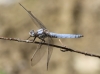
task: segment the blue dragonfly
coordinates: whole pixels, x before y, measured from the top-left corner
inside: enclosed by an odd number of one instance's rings
[[[53,49],[53,47],[49,46],[49,44],[53,44],[53,42],[52,38],[78,38],[83,37],[83,35],[77,34],[60,34],[52,32],[48,32],[50,31],[43,25],[43,23],[32,14],[31,11],[27,10],[23,5],[19,3],[22,7],[23,8],[25,9],[28,14],[29,14],[31,18],[39,29],[37,31],[31,30],[29,33],[30,37],[28,39],[31,37],[34,37],[33,41],[35,41],[36,38],[39,38],[41,41],[42,42],[40,43],[45,42],[45,38],[47,38],[48,44],[48,50],[47,63],[47,70],[48,68],[48,67],[50,59]],[[42,46],[42,44],[40,44],[37,46],[37,48],[33,55],[31,60],[31,64],[34,65],[38,63],[41,59],[43,56],[45,51],[40,49]],[[39,56],[39,54],[41,54],[42,52],[42,55]]]

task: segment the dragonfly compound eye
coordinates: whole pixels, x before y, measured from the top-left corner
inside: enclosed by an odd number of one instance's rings
[[[34,30],[31,30],[29,33],[30,36],[34,36]]]

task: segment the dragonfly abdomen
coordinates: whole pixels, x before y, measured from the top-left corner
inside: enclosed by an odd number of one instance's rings
[[[83,35],[77,34],[59,34],[50,32],[50,36],[54,38],[78,38],[83,37]]]

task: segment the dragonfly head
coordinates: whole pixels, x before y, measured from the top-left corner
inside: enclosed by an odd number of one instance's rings
[[[30,36],[33,37],[35,36],[35,34],[34,30],[31,30],[29,33]]]

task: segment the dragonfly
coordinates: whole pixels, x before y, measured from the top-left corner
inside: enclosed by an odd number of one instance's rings
[[[36,38],[39,38],[41,41],[41,43],[45,42],[46,37],[47,38],[48,44],[48,50],[47,63],[47,70],[48,68],[49,62],[53,51],[53,47],[49,46],[49,44],[53,44],[53,39],[51,38],[80,38],[84,36],[80,34],[62,34],[51,32],[49,32],[49,31],[40,20],[35,17],[31,12],[32,11],[27,10],[23,5],[19,3],[22,8],[27,12],[35,24],[39,29],[37,31],[31,30],[29,33],[30,37],[28,39],[31,37],[34,37],[33,41],[35,41]],[[42,48],[42,44],[39,44],[37,47],[37,48],[33,55],[31,60],[31,64],[34,65],[38,63],[40,61],[44,54],[44,51],[42,51],[41,46]],[[38,57],[39,53],[43,53],[42,55]]]

